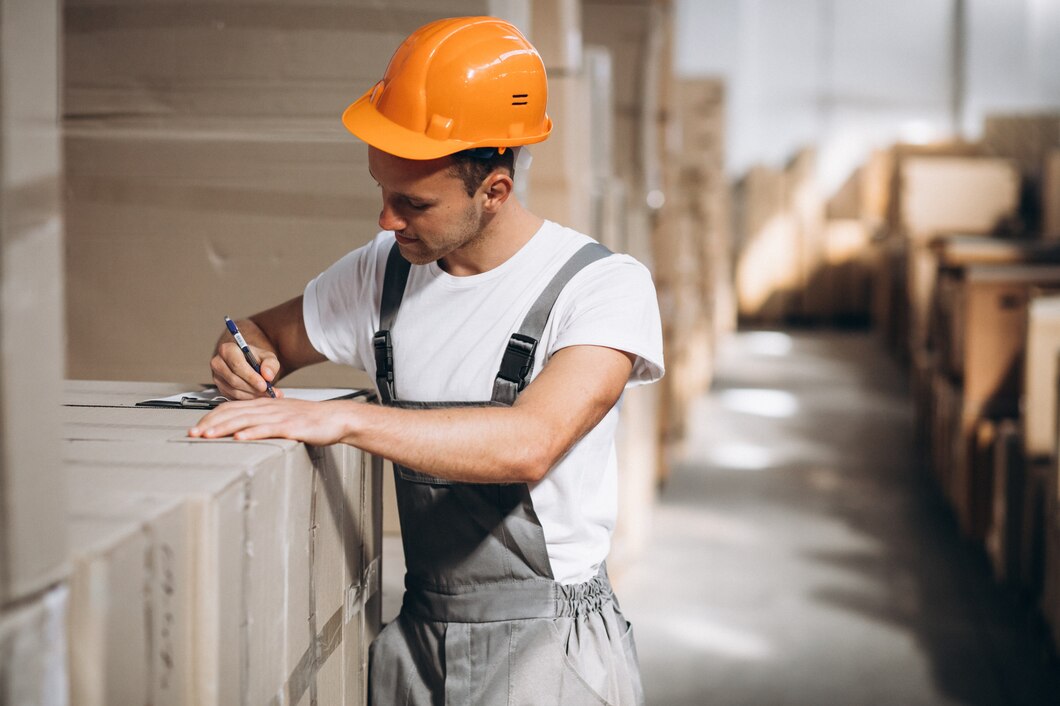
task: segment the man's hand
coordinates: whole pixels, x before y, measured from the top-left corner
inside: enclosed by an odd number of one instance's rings
[[[214,355],[210,362],[214,383],[222,395],[232,400],[245,400],[266,396],[267,382],[275,382],[280,370],[279,359],[271,349],[263,348],[247,343],[259,362],[261,372],[260,376],[247,361],[242,351],[233,340],[224,341],[225,335],[231,340],[231,335],[226,332],[219,341]],[[241,328],[255,326],[249,322],[241,322]],[[275,390],[278,397],[283,395],[279,390]]]
[[[351,404],[358,404],[344,401],[315,402],[300,400],[264,398],[245,401],[225,402],[206,415],[188,432],[188,436],[207,439],[231,436],[238,440],[254,440],[268,438],[285,438],[322,446],[342,442],[346,431],[345,421]]]
[[[227,330],[220,336],[210,363],[214,382],[222,395],[232,400],[246,400],[266,396],[266,380],[274,384],[281,377],[308,365],[324,361],[325,357],[314,349],[305,330],[302,309],[302,297],[298,296],[273,308],[238,321],[237,325],[261,367],[261,375],[255,372]],[[277,396],[282,397],[281,391],[276,389]]]

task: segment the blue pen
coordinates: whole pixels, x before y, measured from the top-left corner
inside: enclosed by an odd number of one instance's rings
[[[224,316],[225,322],[228,329],[233,336],[237,344],[241,349],[248,364],[261,376],[260,365],[253,354],[235,323],[228,316]],[[267,393],[273,398],[277,397],[270,382],[266,380],[267,388]]]

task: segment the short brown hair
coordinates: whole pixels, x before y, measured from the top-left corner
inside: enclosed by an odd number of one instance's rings
[[[473,196],[484,180],[497,169],[504,169],[509,176],[514,178],[514,149],[506,148],[502,154],[494,148],[478,148],[459,152],[451,154],[452,164],[449,170],[451,174],[461,179],[469,196]],[[492,150],[492,154],[482,154],[486,150]]]

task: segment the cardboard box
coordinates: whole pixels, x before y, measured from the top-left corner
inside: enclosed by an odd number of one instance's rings
[[[1016,167],[1010,160],[995,158],[942,157],[907,157],[899,165],[901,183],[900,202],[901,231],[914,241],[922,242],[940,234],[950,232],[989,234],[1015,215],[1019,204],[1020,182]]]
[[[66,130],[67,287],[69,375],[76,378],[140,380],[177,379],[209,381],[209,357],[223,329],[223,315],[248,315],[301,294],[307,282],[350,250],[369,241],[377,233],[378,191],[364,168],[366,147],[343,133],[342,127],[321,128],[318,124],[288,124],[270,131],[244,132],[187,124],[183,130],[151,130],[139,126],[80,125]],[[367,377],[340,366],[325,365],[300,371],[286,383],[296,386],[368,386]],[[100,276],[113,270],[123,273],[121,277]]]
[[[1032,183],[1037,183],[1040,178],[1044,158],[1050,150],[1060,148],[1060,113],[999,114],[987,115],[984,120],[983,133],[980,140],[985,154],[998,156],[1011,159],[1018,167],[1023,177]]]
[[[69,701],[67,678],[67,642],[65,626],[67,590],[63,585],[0,612],[0,703],[14,705],[32,705],[65,706]]]
[[[673,17],[668,2],[613,3],[608,0],[587,0],[582,3],[583,44],[604,47],[611,53],[614,94],[614,123],[613,150],[615,175],[623,179],[628,189],[629,202],[637,207],[644,207],[649,192],[660,188],[662,180],[662,166],[657,132],[661,89],[660,74],[667,70],[672,57],[663,51],[665,36]]]
[[[187,439],[186,430],[202,413],[182,410],[81,406],[64,408],[65,445],[71,493],[90,496],[102,488],[171,495],[188,504],[193,550],[191,695],[195,703],[297,703],[312,693],[323,703],[359,702],[364,697],[367,641],[378,631],[379,605],[373,594],[378,588],[380,466],[357,450],[344,446],[317,449],[282,440],[246,443]],[[90,384],[82,383],[71,393],[70,400],[85,406],[91,399]],[[98,396],[97,404],[116,404],[116,397],[136,394],[129,384],[117,393]],[[144,386],[137,398],[167,392],[167,386]]]
[[[1031,299],[1027,309],[1027,342],[1022,381],[1022,393],[1023,447],[1025,455],[1031,459],[1055,457],[1057,453],[1057,396],[1054,386],[1045,383],[1058,379],[1058,356],[1060,352],[1060,296],[1041,296]]]
[[[534,0],[531,15],[531,26],[528,37],[538,51],[543,60],[550,79],[550,88],[553,80],[565,74],[579,73],[582,68],[583,50],[582,34],[581,3],[577,0]]]
[[[73,567],[70,582],[69,632],[71,701],[76,705],[90,706],[120,703],[190,704],[193,684],[192,587],[194,582],[189,514],[179,496],[129,491],[104,484],[87,487],[76,477],[71,485],[79,492],[70,493],[71,518],[69,532]]]
[[[593,130],[590,111],[590,75],[581,71],[556,77],[550,76],[548,111],[554,123],[553,131],[547,141],[531,146],[534,160],[529,172],[529,207],[535,214],[590,235],[593,229],[592,208],[592,188],[599,176],[592,167],[590,136]]]
[[[740,317],[765,323],[780,323],[795,307],[795,293],[800,283],[798,266],[800,255],[797,226],[791,214],[784,206],[784,173],[767,167],[760,166],[751,169],[740,182],[737,192],[739,215],[739,242],[735,274],[736,291]]]
[[[66,569],[65,506],[55,499],[61,476],[55,410],[58,406],[63,365],[62,222],[60,207],[61,157],[58,120],[59,62],[58,40],[60,24],[57,3],[20,3],[16,9],[6,5],[0,28],[0,65],[4,70],[0,88],[0,243],[0,323],[0,476],[0,607],[35,594],[62,578]]]
[[[962,334],[954,339],[954,373],[964,380],[964,395],[971,401],[986,403],[992,415],[1017,416],[1017,405],[1022,384],[1023,352],[1026,344],[1027,308],[1031,290],[1035,287],[1060,288],[1060,267],[1048,265],[989,266],[976,265],[966,268],[956,317]]]
[[[819,288],[823,301],[818,314],[838,323],[861,323],[869,321],[871,309],[873,266],[871,258],[871,243],[869,229],[861,219],[832,219],[825,222],[823,238],[824,243],[823,264],[818,274],[811,278],[807,286],[809,291],[815,291]]]
[[[64,109],[67,116],[79,118],[116,115],[155,116],[165,119],[175,115],[203,115],[239,118],[272,117],[280,118],[323,117],[336,121],[345,107],[380,79],[392,54],[408,34],[427,22],[445,17],[480,15],[525,15],[526,0],[500,3],[488,0],[394,0],[384,4],[374,0],[359,0],[331,5],[215,3],[210,12],[189,12],[185,4],[173,0],[153,3],[147,8],[134,0],[101,5],[89,2],[72,2],[64,11]]]
[[[1042,203],[1042,236],[1048,239],[1060,239],[1060,149],[1048,153],[1043,171],[1041,199]]]
[[[995,576],[999,581],[1019,583],[1020,575],[1021,543],[1023,528],[1024,498],[1027,492],[1027,477],[1022,450],[1019,426],[1015,420],[1007,419],[997,423],[992,457],[993,467],[992,498],[989,521],[986,531],[985,544]]]

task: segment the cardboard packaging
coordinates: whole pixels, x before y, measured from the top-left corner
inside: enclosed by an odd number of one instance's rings
[[[1048,154],[1043,171],[1041,196],[1042,204],[1042,234],[1044,238],[1056,240],[1060,238],[1060,150],[1054,150]]]
[[[1011,160],[996,158],[954,157],[907,157],[900,162],[901,195],[900,228],[905,235],[916,242],[924,242],[941,233],[951,232],[989,234],[1011,219],[1017,210],[1020,200],[1020,174]]]
[[[210,134],[189,125],[179,131],[80,125],[66,130],[68,246],[67,250],[68,370],[76,378],[147,380],[169,378],[209,381],[209,357],[223,328],[223,316],[253,313],[300,294],[309,280],[350,250],[370,240],[377,232],[378,189],[358,167],[364,160],[364,146],[335,130],[307,124],[254,133],[218,129]],[[349,387],[368,380],[340,366],[325,365],[297,372],[287,384]],[[121,277],[101,277],[100,272],[121,271]]]
[[[1030,301],[1027,310],[1027,341],[1022,380],[1022,395],[1023,447],[1025,455],[1031,459],[1050,458],[1057,454],[1057,397],[1053,386],[1046,383],[1058,379],[1058,356],[1060,352],[1060,296],[1038,296]]]
[[[0,86],[0,236],[0,316],[0,460],[0,607],[34,595],[63,578],[66,568],[65,506],[55,499],[61,480],[55,410],[58,406],[63,365],[62,224],[60,205],[61,157],[59,133],[59,7],[57,3],[8,3],[0,27],[0,63],[4,74]]]
[[[600,177],[594,168],[591,154],[592,140],[590,73],[581,72],[549,77],[548,112],[554,123],[553,131],[548,140],[531,146],[534,160],[529,172],[529,207],[535,214],[591,235],[594,228],[592,208],[593,204],[593,187]]]
[[[87,484],[78,468],[69,492],[71,509],[70,539],[73,567],[71,576],[69,613],[71,702],[77,706],[101,706],[118,703],[184,704],[192,702],[192,604],[193,568],[189,514],[181,498],[170,495],[128,491],[105,484]]]
[[[338,4],[307,6],[303,3],[251,4],[220,2],[208,12],[190,12],[180,1],[153,2],[148,9],[134,1],[101,5],[90,2],[71,2],[64,12],[64,108],[68,116],[82,118],[117,115],[168,118],[176,115],[223,116],[239,119],[263,117],[281,119],[315,117],[336,120],[344,108],[380,78],[392,53],[410,32],[429,21],[451,16],[498,15],[525,25],[528,0],[400,0],[384,3],[373,0],[355,0]]]
[[[992,413],[1015,417],[1022,381],[1023,352],[1026,344],[1027,308],[1032,288],[1060,288],[1060,265],[1020,265],[1008,266],[974,265],[965,270],[957,315],[959,336],[954,339],[953,373],[964,380],[964,395],[971,401],[989,403]]]
[[[993,465],[993,496],[985,543],[995,576],[1001,582],[1019,583],[1020,575],[1021,542],[1023,527],[1024,497],[1027,491],[1027,475],[1023,457],[1019,426],[1015,420],[1002,420],[997,425],[992,457]]]
[[[738,250],[735,279],[740,318],[766,323],[780,323],[795,307],[795,297],[800,281],[799,263],[800,255],[797,226],[791,214],[784,206],[784,176],[782,172],[762,166],[751,169],[740,182],[737,190],[740,243]]]
[[[581,3],[577,0],[534,0],[531,15],[531,26],[528,37],[540,54],[550,78],[550,89],[552,80],[560,76],[577,73],[582,69],[583,51],[581,14]]]
[[[65,627],[67,599],[67,588],[59,586],[17,606],[0,611],[0,703],[16,706],[29,705],[65,706],[70,702],[67,678],[67,639]]]
[[[818,314],[837,323],[844,324],[864,323],[869,320],[872,303],[873,266],[870,247],[870,233],[863,219],[830,219],[824,225],[823,269],[807,285],[810,292],[819,289],[823,302]]]
[[[188,515],[191,567],[184,585],[190,597],[190,638],[187,692],[194,703],[299,703],[306,696],[323,703],[362,702],[364,693],[368,643],[379,630],[378,573],[381,538],[379,529],[380,465],[352,447],[311,448],[283,440],[245,443],[187,439],[186,431],[203,413],[194,411],[119,407],[122,397],[144,399],[169,392],[173,386],[129,385],[93,397],[92,389],[107,390],[107,383],[73,384],[68,400],[81,406],[64,408],[65,454],[71,493],[106,504],[108,495],[166,495],[181,500]],[[101,558],[110,567],[119,555],[111,551]],[[118,645],[107,644],[107,654],[121,653]]]
[[[899,162],[899,232],[911,241],[908,266],[909,343],[913,349],[925,345],[930,304],[935,284],[935,267],[932,255],[925,246],[933,237],[945,233],[990,234],[1014,218],[1018,208],[1020,188],[1019,174],[1014,164],[1008,160],[993,158],[933,157],[908,157]]]

